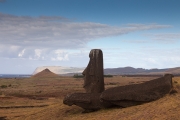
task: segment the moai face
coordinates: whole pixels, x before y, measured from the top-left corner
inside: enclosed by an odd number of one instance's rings
[[[85,89],[87,93],[100,93],[104,91],[104,81],[103,64],[103,55],[101,50],[99,49],[92,49],[89,54],[90,60],[87,67],[85,69],[82,74],[84,75],[84,86],[83,86]]]

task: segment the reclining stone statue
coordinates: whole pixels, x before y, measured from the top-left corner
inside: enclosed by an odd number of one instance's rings
[[[101,93],[100,99],[102,102],[106,102],[110,103],[115,106],[126,107],[132,106],[148,102],[156,100],[162,97],[166,94],[170,92],[172,89],[172,77],[174,77],[170,74],[167,74],[162,77],[152,80],[139,84],[133,84],[125,86],[121,86],[108,89]]]
[[[170,74],[167,74],[162,77],[149,81],[139,84],[135,84],[123,86],[120,86],[104,90],[104,85],[103,64],[103,55],[101,50],[99,49],[92,49],[89,55],[90,59],[90,60],[88,65],[82,74],[84,75],[84,87],[86,91],[86,93],[75,93],[69,94],[64,98],[63,103],[70,106],[72,105],[76,105],[83,108],[87,112],[94,111],[103,108],[107,108],[115,106],[123,107],[127,107],[137,105],[156,100],[164,96],[164,95],[169,93],[172,89],[172,77],[174,77]]]

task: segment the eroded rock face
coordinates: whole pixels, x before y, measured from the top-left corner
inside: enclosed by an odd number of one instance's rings
[[[168,74],[164,76],[163,77],[152,80],[144,83],[131,85],[123,86],[116,87],[105,90],[101,95],[100,98],[102,102],[106,102],[122,107],[127,107],[140,104],[151,101],[156,100],[162,97],[170,92],[172,88],[172,77],[174,77],[170,74]]]
[[[84,86],[83,86],[85,89],[87,93],[100,93],[104,91],[104,82],[103,65],[103,54],[101,50],[99,49],[95,49],[91,50],[89,54],[90,60],[87,67],[86,68],[83,72],[82,74],[84,75]]]

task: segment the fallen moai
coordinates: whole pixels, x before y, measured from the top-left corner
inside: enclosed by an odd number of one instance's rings
[[[160,78],[155,79],[144,83],[124,86],[114,87],[115,88],[110,88],[104,91],[104,87],[103,68],[103,58],[102,51],[98,49],[92,49],[89,55],[90,59],[90,60],[88,65],[82,74],[84,75],[84,87],[86,91],[86,93],[77,93],[69,94],[64,98],[63,103],[70,106],[72,105],[76,105],[83,108],[87,112],[97,110],[103,108],[107,108],[115,106],[123,107],[127,107],[137,105],[148,102],[156,100],[162,97],[170,92],[172,88],[172,77],[174,77],[170,74],[167,74]]]
[[[172,77],[174,77],[170,74],[167,74],[162,77],[149,81],[139,84],[134,84],[125,86],[121,86],[112,88],[110,88],[101,93],[100,100],[103,102],[112,103],[110,104],[118,106],[123,107],[127,107],[136,105],[152,101],[156,100],[162,97],[166,94],[170,92],[172,88]]]
[[[84,109],[86,110],[83,112],[88,112],[98,110],[102,108],[107,108],[112,106],[112,104],[110,103],[100,101],[100,98],[99,100],[101,93],[72,93],[74,94],[70,94],[65,97],[63,101],[63,103],[70,106],[72,105],[76,105],[83,108]]]

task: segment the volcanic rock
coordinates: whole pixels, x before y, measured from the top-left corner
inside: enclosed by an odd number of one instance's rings
[[[87,110],[90,111],[94,111],[102,108],[106,108],[112,105],[104,102],[101,102],[99,98],[100,98],[101,93],[72,93],[74,94],[70,94],[65,97],[63,101],[63,103],[70,106],[72,105],[76,105],[86,110],[87,112]]]
[[[156,100],[164,96],[164,95],[169,93],[172,89],[172,77],[174,77],[170,74],[166,74],[166,75],[160,78],[155,79],[150,81],[145,82],[145,83],[129,85],[125,86],[121,86],[107,89],[101,94],[100,98],[102,102],[106,102],[122,107],[127,107],[140,104],[151,101]]]
[[[85,89],[87,93],[100,93],[104,91],[104,82],[103,65],[103,54],[101,50],[99,49],[92,49],[89,54],[90,60],[86,68],[83,72],[82,74],[84,75],[84,86],[83,86]]]
[[[103,54],[101,50],[99,49],[92,49],[89,54],[90,60],[87,67],[86,68],[83,72],[82,74],[84,75],[84,87],[86,91],[86,93],[76,93],[70,94],[68,95],[64,98],[63,103],[67,105],[76,105],[85,109],[85,111],[92,111],[97,110],[101,108],[107,107],[109,105],[108,103],[104,104],[104,102],[101,102],[100,99],[101,92],[105,91],[104,90],[104,83],[103,66]]]

